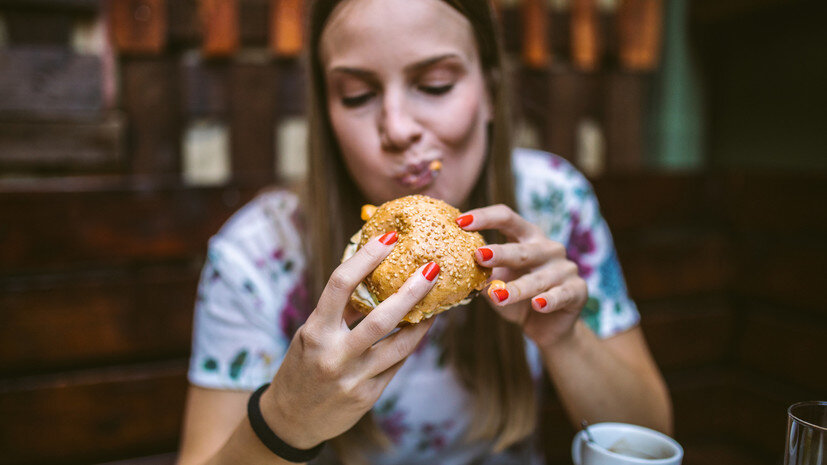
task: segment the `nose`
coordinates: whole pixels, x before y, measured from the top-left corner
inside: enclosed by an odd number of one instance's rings
[[[383,150],[391,152],[398,152],[403,151],[422,137],[422,128],[410,111],[409,104],[401,92],[388,92],[385,96],[378,124],[381,145]]]

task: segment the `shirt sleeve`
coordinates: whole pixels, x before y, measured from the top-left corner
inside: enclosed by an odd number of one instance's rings
[[[567,256],[578,265],[580,276],[586,281],[589,291],[589,298],[580,316],[599,337],[606,338],[635,326],[639,322],[640,318],[636,305],[629,297],[621,267],[618,259],[609,227],[600,212],[598,201],[590,184],[580,172],[572,171],[569,194],[572,198],[568,215],[570,223],[570,232],[566,244]]]
[[[194,317],[192,348],[188,377],[191,384],[215,389],[252,390],[271,380],[281,363],[296,328],[302,324],[306,315],[306,292],[303,269],[303,259],[294,239],[295,234],[281,214],[276,218],[268,217],[263,206],[266,199],[262,199],[242,210],[210,241],[206,260],[199,281]],[[285,210],[278,204],[279,210]]]

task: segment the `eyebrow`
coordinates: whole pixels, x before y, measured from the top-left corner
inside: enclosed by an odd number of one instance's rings
[[[426,68],[441,61],[451,58],[460,58],[459,54],[451,53],[435,56],[406,66],[403,70],[407,73],[415,72]],[[375,73],[363,69],[343,66],[337,66],[330,70],[331,73],[338,72],[350,74],[365,78],[369,78],[374,77]]]

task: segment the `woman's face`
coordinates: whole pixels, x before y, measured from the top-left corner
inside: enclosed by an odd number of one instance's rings
[[[408,194],[419,193],[442,199],[460,208],[465,202],[483,167],[487,143],[486,128],[491,118],[492,110],[471,25],[465,17],[441,0],[344,0],[333,12],[321,36],[320,55],[325,76],[329,117],[348,171],[368,200],[376,204]],[[428,167],[435,160],[441,162],[442,168],[436,176]]]

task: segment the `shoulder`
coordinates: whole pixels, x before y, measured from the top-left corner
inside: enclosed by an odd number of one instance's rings
[[[250,240],[252,236],[259,236],[263,233],[268,234],[285,227],[292,229],[299,229],[298,212],[298,198],[294,193],[284,190],[271,190],[259,194],[253,199],[238,210],[228,219],[213,237],[212,241],[242,242]]]
[[[217,270],[226,281],[243,290],[245,294],[267,306],[277,309],[283,304],[282,296],[289,295],[291,289],[300,284],[305,266],[304,250],[302,244],[302,227],[299,218],[299,203],[296,195],[288,191],[274,190],[260,194],[233,214],[210,240],[206,265]]]
[[[583,174],[569,162],[560,156],[540,150],[518,148],[513,151],[512,163],[515,180],[515,196],[520,214],[530,221],[541,226],[550,238],[566,243],[571,227],[572,213],[581,211],[593,197],[591,185]]]
[[[537,183],[552,181],[566,185],[578,185],[589,184],[584,175],[567,160],[558,155],[537,149],[515,148],[512,153],[512,165],[514,174],[517,180],[529,185]]]

